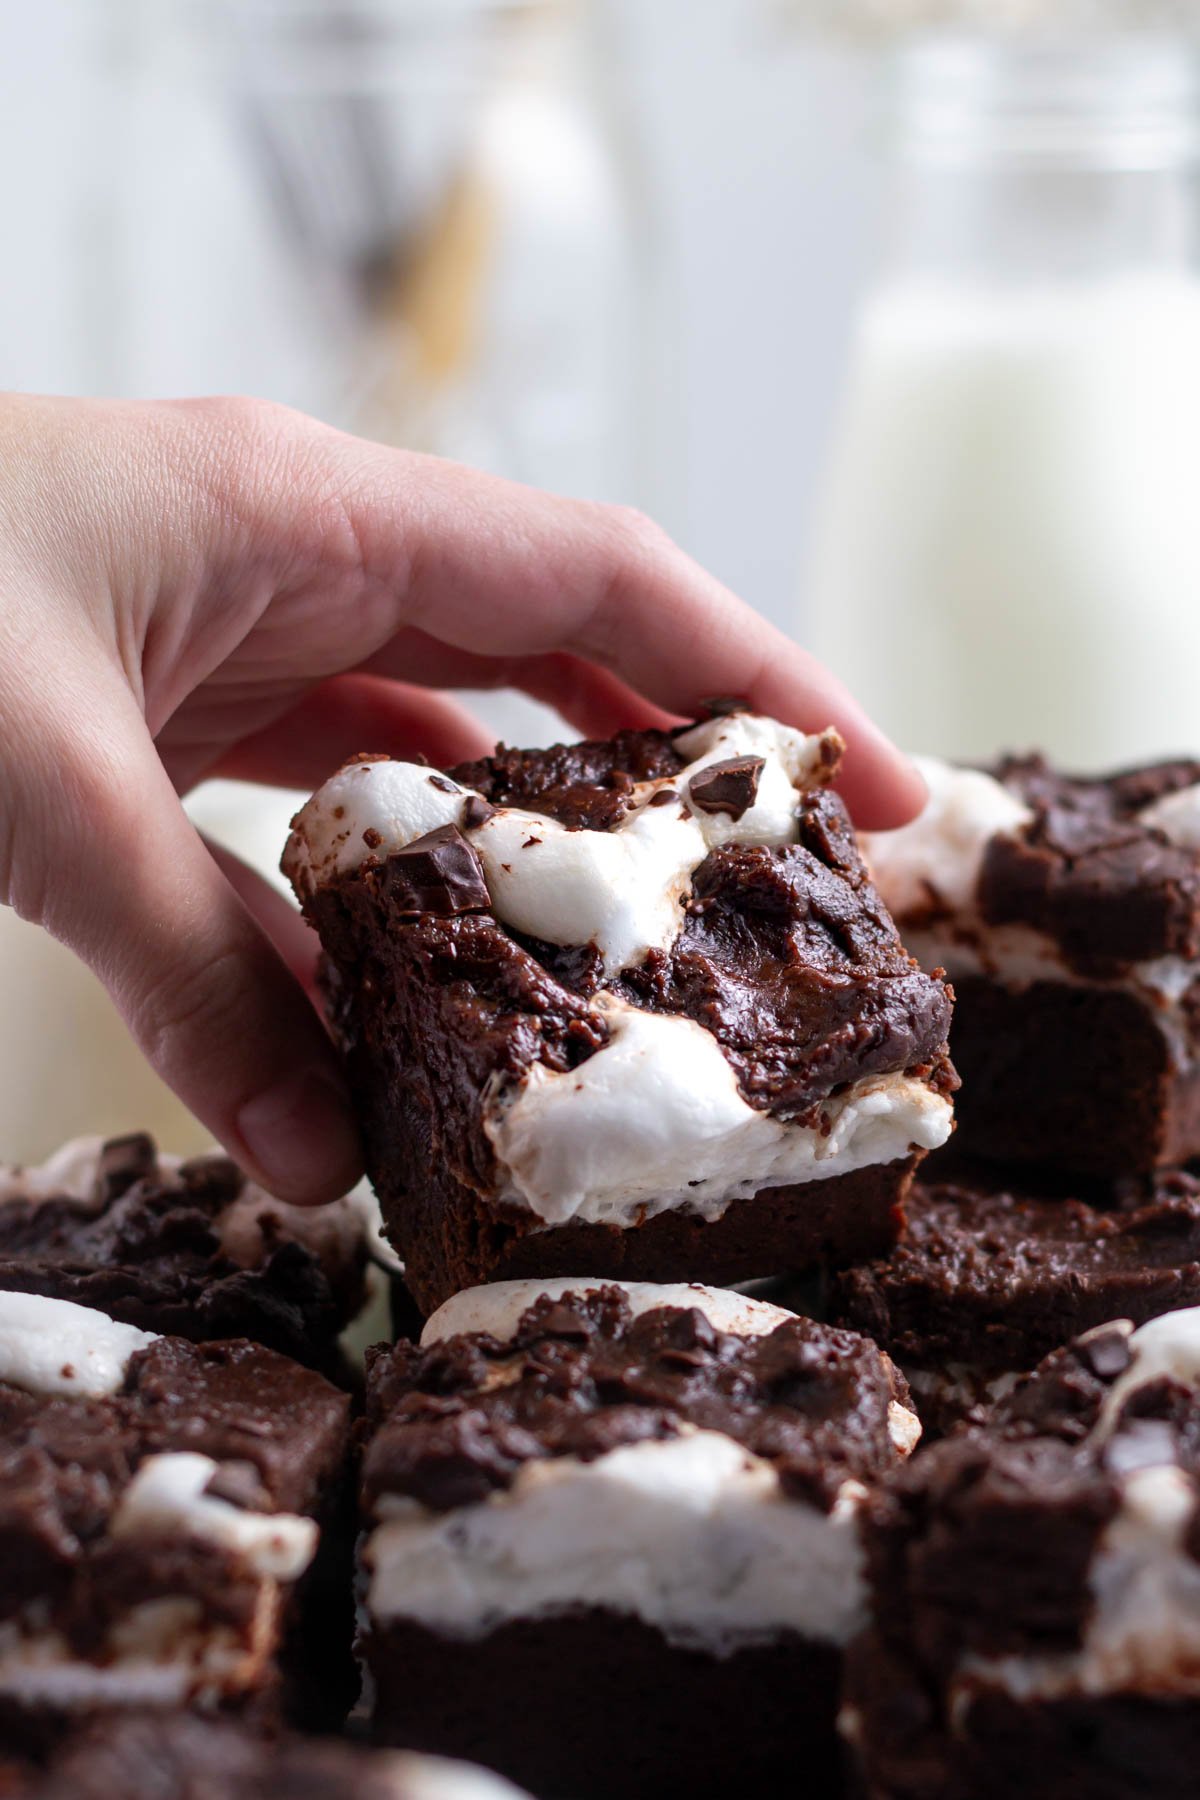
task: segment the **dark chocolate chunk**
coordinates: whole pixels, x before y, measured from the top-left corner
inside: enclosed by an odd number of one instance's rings
[[[452,794],[459,792],[456,784],[445,776],[435,773],[428,777],[429,784],[443,793]]]
[[[463,813],[463,829],[470,830],[480,827],[495,815],[498,809],[479,796],[472,794],[467,799]]]
[[[1094,1374],[1102,1379],[1111,1379],[1123,1373],[1128,1367],[1132,1359],[1128,1332],[1113,1326],[1090,1333],[1079,1341],[1078,1350],[1081,1358]]]
[[[738,821],[754,803],[765,759],[755,756],[741,756],[710,764],[692,777],[689,786],[690,799],[696,808],[708,814],[723,813]]]
[[[386,866],[388,894],[400,913],[429,913],[444,917],[489,909],[490,897],[478,854],[455,825],[445,825],[423,836],[391,855]]]
[[[652,807],[668,804],[679,799],[678,791],[672,788],[665,788],[657,791],[650,799],[647,804]]]
[[[98,1196],[103,1202],[118,1197],[139,1180],[155,1174],[157,1169],[157,1152],[155,1143],[148,1134],[139,1132],[106,1141],[101,1149],[96,1181]]]

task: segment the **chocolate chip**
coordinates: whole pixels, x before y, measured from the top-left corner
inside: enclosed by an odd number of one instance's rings
[[[452,794],[460,792],[456,784],[440,774],[432,774],[427,778],[430,785],[442,792]]]
[[[271,1510],[271,1499],[262,1482],[255,1466],[247,1460],[229,1460],[219,1463],[203,1490],[205,1494],[244,1510]]]
[[[382,835],[376,828],[368,827],[362,832],[362,839],[369,849],[377,849],[383,841]]]
[[[472,794],[467,799],[463,813],[463,828],[469,830],[480,827],[496,814],[497,809],[480,796]]]
[[[543,840],[535,835],[531,835],[522,843],[522,848],[527,848],[541,845]]]
[[[670,788],[658,790],[647,803],[651,807],[666,805],[678,800],[679,796],[677,790]]]
[[[765,759],[755,756],[742,756],[710,764],[693,776],[689,784],[690,797],[695,807],[708,814],[723,813],[738,821],[754,803]]]
[[[1115,1379],[1128,1368],[1132,1359],[1128,1332],[1113,1328],[1103,1327],[1079,1340],[1076,1349],[1080,1359],[1099,1379]]]
[[[106,1202],[121,1196],[140,1179],[154,1176],[157,1171],[157,1150],[153,1139],[146,1133],[135,1133],[106,1141],[101,1149],[96,1176],[97,1195]]]
[[[466,912],[486,910],[490,905],[490,896],[478,855],[456,826],[446,825],[426,834],[388,858],[385,877],[387,895],[400,912],[450,916]]]

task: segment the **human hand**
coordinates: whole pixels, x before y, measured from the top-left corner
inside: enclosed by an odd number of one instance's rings
[[[254,915],[285,948],[303,929],[282,898],[205,847],[178,801],[201,778],[218,774],[313,788],[354,751],[371,749],[449,764],[492,748],[480,726],[439,687],[516,687],[551,704],[588,736],[693,716],[710,693],[743,694],[758,710],[811,729],[836,724],[849,745],[843,791],[861,826],[900,825],[921,805],[921,781],[825,670],[703,572],[638,514],[553,497],[424,456],[360,442],[284,409],[257,402],[116,403],[9,397],[0,402],[0,897],[62,939],[98,972],[153,1066],[256,1179],[285,1199],[317,1201],[344,1190],[360,1172],[358,1140],[336,1056],[306,995]]]

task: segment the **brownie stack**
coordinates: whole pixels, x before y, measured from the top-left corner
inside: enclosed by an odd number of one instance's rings
[[[954,1146],[931,1160],[910,1197],[907,1234],[893,1254],[839,1274],[833,1286],[832,1316],[875,1335],[909,1373],[926,1426],[935,1430],[1008,1391],[1017,1375],[1075,1334],[1119,1316],[1139,1322],[1200,1299],[1200,1186],[1186,1167],[1200,1152],[1200,763],[1178,761],[1087,780],[1060,775],[1038,757],[1008,758],[989,771],[923,763],[931,798],[922,816],[906,829],[865,839],[867,861],[907,943],[927,970],[946,970],[956,995],[950,1050],[962,1079]]]
[[[368,1169],[413,1294],[430,1317],[419,1342],[376,1351],[368,1372],[361,1483],[362,1636],[376,1738],[411,1749],[469,1754],[549,1796],[725,1795],[747,1785],[839,1792],[843,1757],[835,1729],[844,1649],[867,1620],[861,1520],[868,1495],[913,1450],[920,1428],[895,1365],[867,1338],[710,1285],[823,1271],[884,1253],[895,1242],[916,1164],[951,1132],[948,986],[907,954],[870,878],[833,781],[842,747],[833,732],[811,736],[717,702],[698,725],[496,756],[445,772],[379,757],[352,761],[297,816],[283,864],[325,949],[324,984],[361,1110]]]

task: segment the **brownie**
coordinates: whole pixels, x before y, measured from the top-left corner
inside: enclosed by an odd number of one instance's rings
[[[1053,1350],[1080,1333],[1118,1316],[1140,1323],[1165,1312],[1200,1304],[1200,1181],[1185,1172],[1169,1172],[1092,1191],[1086,1199],[1059,1182],[1015,1187],[993,1168],[960,1166],[958,1180],[916,1183],[909,1198],[905,1235],[887,1257],[835,1274],[825,1297],[830,1319],[871,1335],[906,1371],[926,1432],[941,1432],[967,1409],[988,1403]]]
[[[421,1343],[377,1351],[369,1369],[362,1477],[364,1612],[362,1643],[377,1739],[413,1748],[464,1753],[543,1793],[711,1796],[793,1779],[801,1763],[814,1793],[836,1792],[841,1778],[835,1719],[843,1643],[864,1621],[858,1516],[870,1485],[900,1462],[919,1432],[902,1378],[870,1341],[733,1293],[695,1285],[601,1284],[568,1279],[493,1284],[457,1295],[429,1320]]]
[[[841,801],[828,789],[840,749],[834,733],[814,738],[736,711],[676,733],[624,732],[612,741],[512,751],[445,773],[379,757],[346,764],[298,814],[283,863],[324,946],[329,1006],[360,1108],[369,1172],[418,1305],[427,1312],[459,1288],[485,1280],[574,1274],[731,1282],[876,1253],[893,1239],[916,1156],[947,1138],[954,1076],[945,1056],[951,994],[912,962],[868,877]]]
[[[272,1739],[236,1723],[181,1714],[166,1717],[141,1715],[107,1719],[75,1737],[54,1760],[50,1770],[18,1791],[28,1800],[218,1800],[345,1800],[351,1793],[359,1800],[521,1800],[517,1789],[480,1769],[440,1759],[371,1750],[345,1742],[286,1736]]]
[[[922,764],[931,788],[927,810],[912,826],[865,840],[868,861],[908,945],[925,967],[948,970],[957,996],[951,1050],[963,1081],[956,1146],[962,1152],[1088,1176],[1115,1177],[1179,1165],[1200,1152],[1200,763],[1180,760],[1091,779],[1065,776],[1033,756],[1005,758],[988,771]]]
[[[332,1556],[344,1485],[350,1399],[317,1373],[246,1339],[201,1344],[149,1333],[68,1301],[4,1291],[0,1303],[0,1746],[34,1744],[56,1733],[64,1720],[111,1708],[188,1705],[269,1709],[296,1677],[295,1701],[308,1708],[313,1693],[348,1704],[349,1568]]]
[[[1105,1324],[1057,1351],[998,1404],[988,1425],[967,1427],[934,1445],[878,1486],[865,1510],[872,1623],[848,1651],[843,1728],[859,1759],[869,1800],[1055,1800],[1112,1800],[1136,1794],[1171,1800],[1195,1795],[1200,1740],[1200,1311],[1188,1308],[1133,1328],[1128,1320]]]
[[[160,1152],[148,1134],[134,1133],[116,1139],[73,1139],[39,1167],[0,1166],[0,1290],[19,1290],[77,1302],[149,1331],[203,1341],[236,1336],[250,1338],[332,1375],[345,1372],[338,1340],[367,1307],[368,1214],[356,1195],[322,1208],[302,1208],[279,1202],[247,1180],[230,1159],[217,1153],[182,1160]]]

